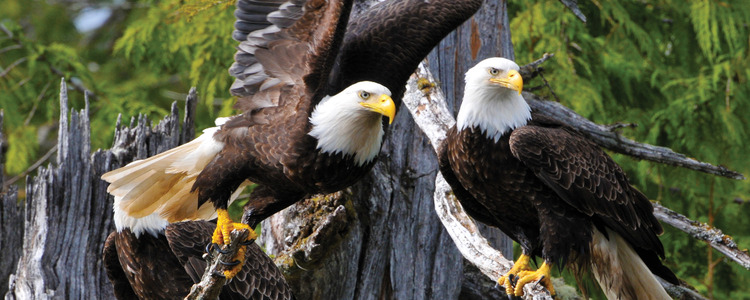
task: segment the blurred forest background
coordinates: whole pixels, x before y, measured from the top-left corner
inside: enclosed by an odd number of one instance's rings
[[[634,123],[639,126],[620,129],[623,135],[644,142],[667,147],[703,161],[723,165],[746,175],[750,174],[750,120],[750,5],[744,0],[704,1],[580,1],[579,6],[589,20],[584,24],[556,0],[509,1],[509,13],[517,63],[524,64],[539,58],[547,51],[556,56],[544,64],[544,76],[552,89],[543,88],[542,78],[524,84],[549,99],[556,99],[597,123]],[[59,83],[61,76],[68,80],[73,107],[83,108],[83,90],[89,90],[93,148],[110,148],[117,115],[122,113],[124,122],[142,112],[160,120],[175,99],[183,101],[190,86],[196,86],[201,100],[196,121],[198,129],[210,127],[216,117],[231,115],[233,100],[227,91],[233,79],[227,74],[236,43],[231,38],[234,2],[209,0],[124,1],[6,0],[0,1],[0,108],[5,112],[4,129],[7,149],[5,167],[6,184],[20,184],[37,163],[46,161],[55,150]],[[750,182],[733,180],[613,154],[636,186],[651,198],[693,219],[716,226],[736,239],[741,249],[750,248]],[[707,297],[719,299],[750,299],[750,272],[729,261],[703,243],[667,226],[662,237],[667,253],[667,265]]]

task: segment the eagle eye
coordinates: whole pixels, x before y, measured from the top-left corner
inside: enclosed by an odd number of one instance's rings
[[[488,72],[493,76],[496,76],[500,74],[500,70],[495,68],[489,68]]]
[[[370,93],[369,93],[365,91],[360,91],[359,93],[359,97],[364,100],[366,100],[370,97]]]

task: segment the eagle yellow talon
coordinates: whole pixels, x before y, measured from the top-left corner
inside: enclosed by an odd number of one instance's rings
[[[249,225],[242,223],[236,223],[232,221],[227,210],[225,209],[218,209],[217,212],[218,216],[216,228],[212,237],[212,243],[222,245],[229,244],[232,230],[236,230],[247,229],[249,233],[247,241],[253,240],[257,238],[257,235],[254,231]]]
[[[498,279],[498,284],[505,287],[507,295],[514,295],[514,286],[513,281],[511,276],[518,277],[518,273],[525,271],[530,271],[531,269],[529,265],[530,257],[524,254],[521,254],[514,264],[512,268],[503,276]]]
[[[256,239],[257,235],[253,229],[249,225],[242,223],[236,223],[232,221],[226,209],[218,209],[217,212],[218,215],[217,226],[212,237],[212,243],[220,245],[226,245],[230,244],[231,232],[234,230],[246,229],[250,232],[246,241],[250,241]],[[245,256],[247,245],[243,245],[239,247],[236,255],[234,256],[233,261],[238,261],[239,263],[231,268],[224,271],[224,274],[227,279],[230,279],[237,275],[242,268],[245,262]]]
[[[514,296],[523,296],[524,292],[523,290],[523,286],[529,283],[534,282],[538,282],[548,290],[553,297],[555,296],[555,291],[551,281],[550,266],[545,262],[538,270],[534,271],[522,271],[517,274],[521,277],[516,284],[514,292]]]
[[[244,265],[245,261],[245,255],[247,246],[242,246],[238,249],[237,253],[234,258],[234,261],[239,261],[239,264],[236,265],[230,269],[224,271],[224,274],[227,279],[231,279],[237,275]]]

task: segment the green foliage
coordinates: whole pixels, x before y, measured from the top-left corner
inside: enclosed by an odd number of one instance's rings
[[[112,134],[117,116],[122,113],[125,122],[138,114],[144,113],[157,120],[168,113],[169,107],[174,100],[183,100],[190,86],[197,86],[202,106],[198,109],[197,126],[201,128],[210,126],[219,113],[226,115],[231,113],[228,89],[233,79],[227,74],[236,43],[231,38],[233,15],[233,1],[194,0],[140,1],[123,2],[96,1],[85,4],[64,5],[51,2],[9,0],[0,2],[0,23],[5,29],[0,34],[0,107],[5,113],[4,131],[9,137],[9,149],[5,172],[11,176],[21,173],[42,156],[55,143],[55,135],[41,136],[38,132],[53,129],[59,116],[58,94],[60,78],[66,78],[72,107],[83,108],[83,89],[90,91],[91,124],[93,148],[107,148],[111,145]],[[108,8],[111,13],[106,25],[89,32],[79,32],[74,25],[74,19],[86,8]]]
[[[578,3],[590,21],[586,24],[580,22],[556,0],[510,2],[511,28],[517,59],[521,64],[539,58],[545,52],[552,52],[557,56],[545,65],[546,77],[563,103],[599,123],[636,122],[639,128],[623,130],[623,134],[636,140],[667,147],[704,161],[727,166],[746,175],[750,174],[748,122],[750,87],[748,83],[750,59],[748,46],[750,7],[745,1],[632,1],[595,1]],[[696,172],[649,162],[639,162],[621,155],[614,155],[634,183],[651,198],[694,219],[713,224],[735,238],[741,248],[750,248],[750,203],[733,200],[749,198],[750,182],[720,178]],[[714,262],[722,256],[681,232],[668,228],[662,237],[667,253],[667,264],[683,279],[694,285],[704,294],[723,299],[746,298],[750,296],[742,287],[750,285],[750,277],[747,271],[733,263],[723,262],[709,268],[709,254]]]

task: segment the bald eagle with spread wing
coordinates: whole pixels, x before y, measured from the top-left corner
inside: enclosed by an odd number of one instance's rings
[[[128,229],[135,238],[146,233],[158,236],[169,223],[185,220],[219,218],[211,242],[218,244],[228,244],[230,231],[236,228],[251,228],[263,219],[312,194],[333,192],[352,185],[372,168],[379,152],[384,133],[383,115],[392,122],[407,80],[417,65],[441,39],[473,14],[482,4],[481,0],[391,1],[378,4],[349,22],[352,0],[265,0],[261,1],[241,0],[238,4],[235,38],[241,41],[230,73],[237,78],[231,89],[233,94],[241,97],[236,106],[243,114],[216,121],[218,126],[204,130],[203,135],[186,144],[147,159],[136,161],[102,176],[110,185],[107,191],[115,196],[114,207],[115,221],[118,232]],[[230,201],[249,181],[257,184],[245,209],[248,214],[247,224],[233,222],[226,211]],[[224,273],[229,279],[243,268],[240,264]]]
[[[521,95],[523,84],[517,63],[503,58],[491,58],[480,62],[465,74],[466,87],[456,124],[450,129],[439,151],[440,170],[468,214],[477,220],[500,229],[521,245],[522,253],[510,271],[499,280],[509,295],[522,296],[524,284],[540,281],[554,295],[549,273],[553,265],[569,265],[577,270],[590,269],[609,299],[671,299],[653,274],[678,285],[677,277],[659,261],[665,254],[658,236],[663,230],[653,213],[653,208],[646,196],[630,184],[623,171],[606,153],[570,126],[534,113]],[[530,258],[537,256],[543,259],[542,265],[534,272],[529,265]]]

